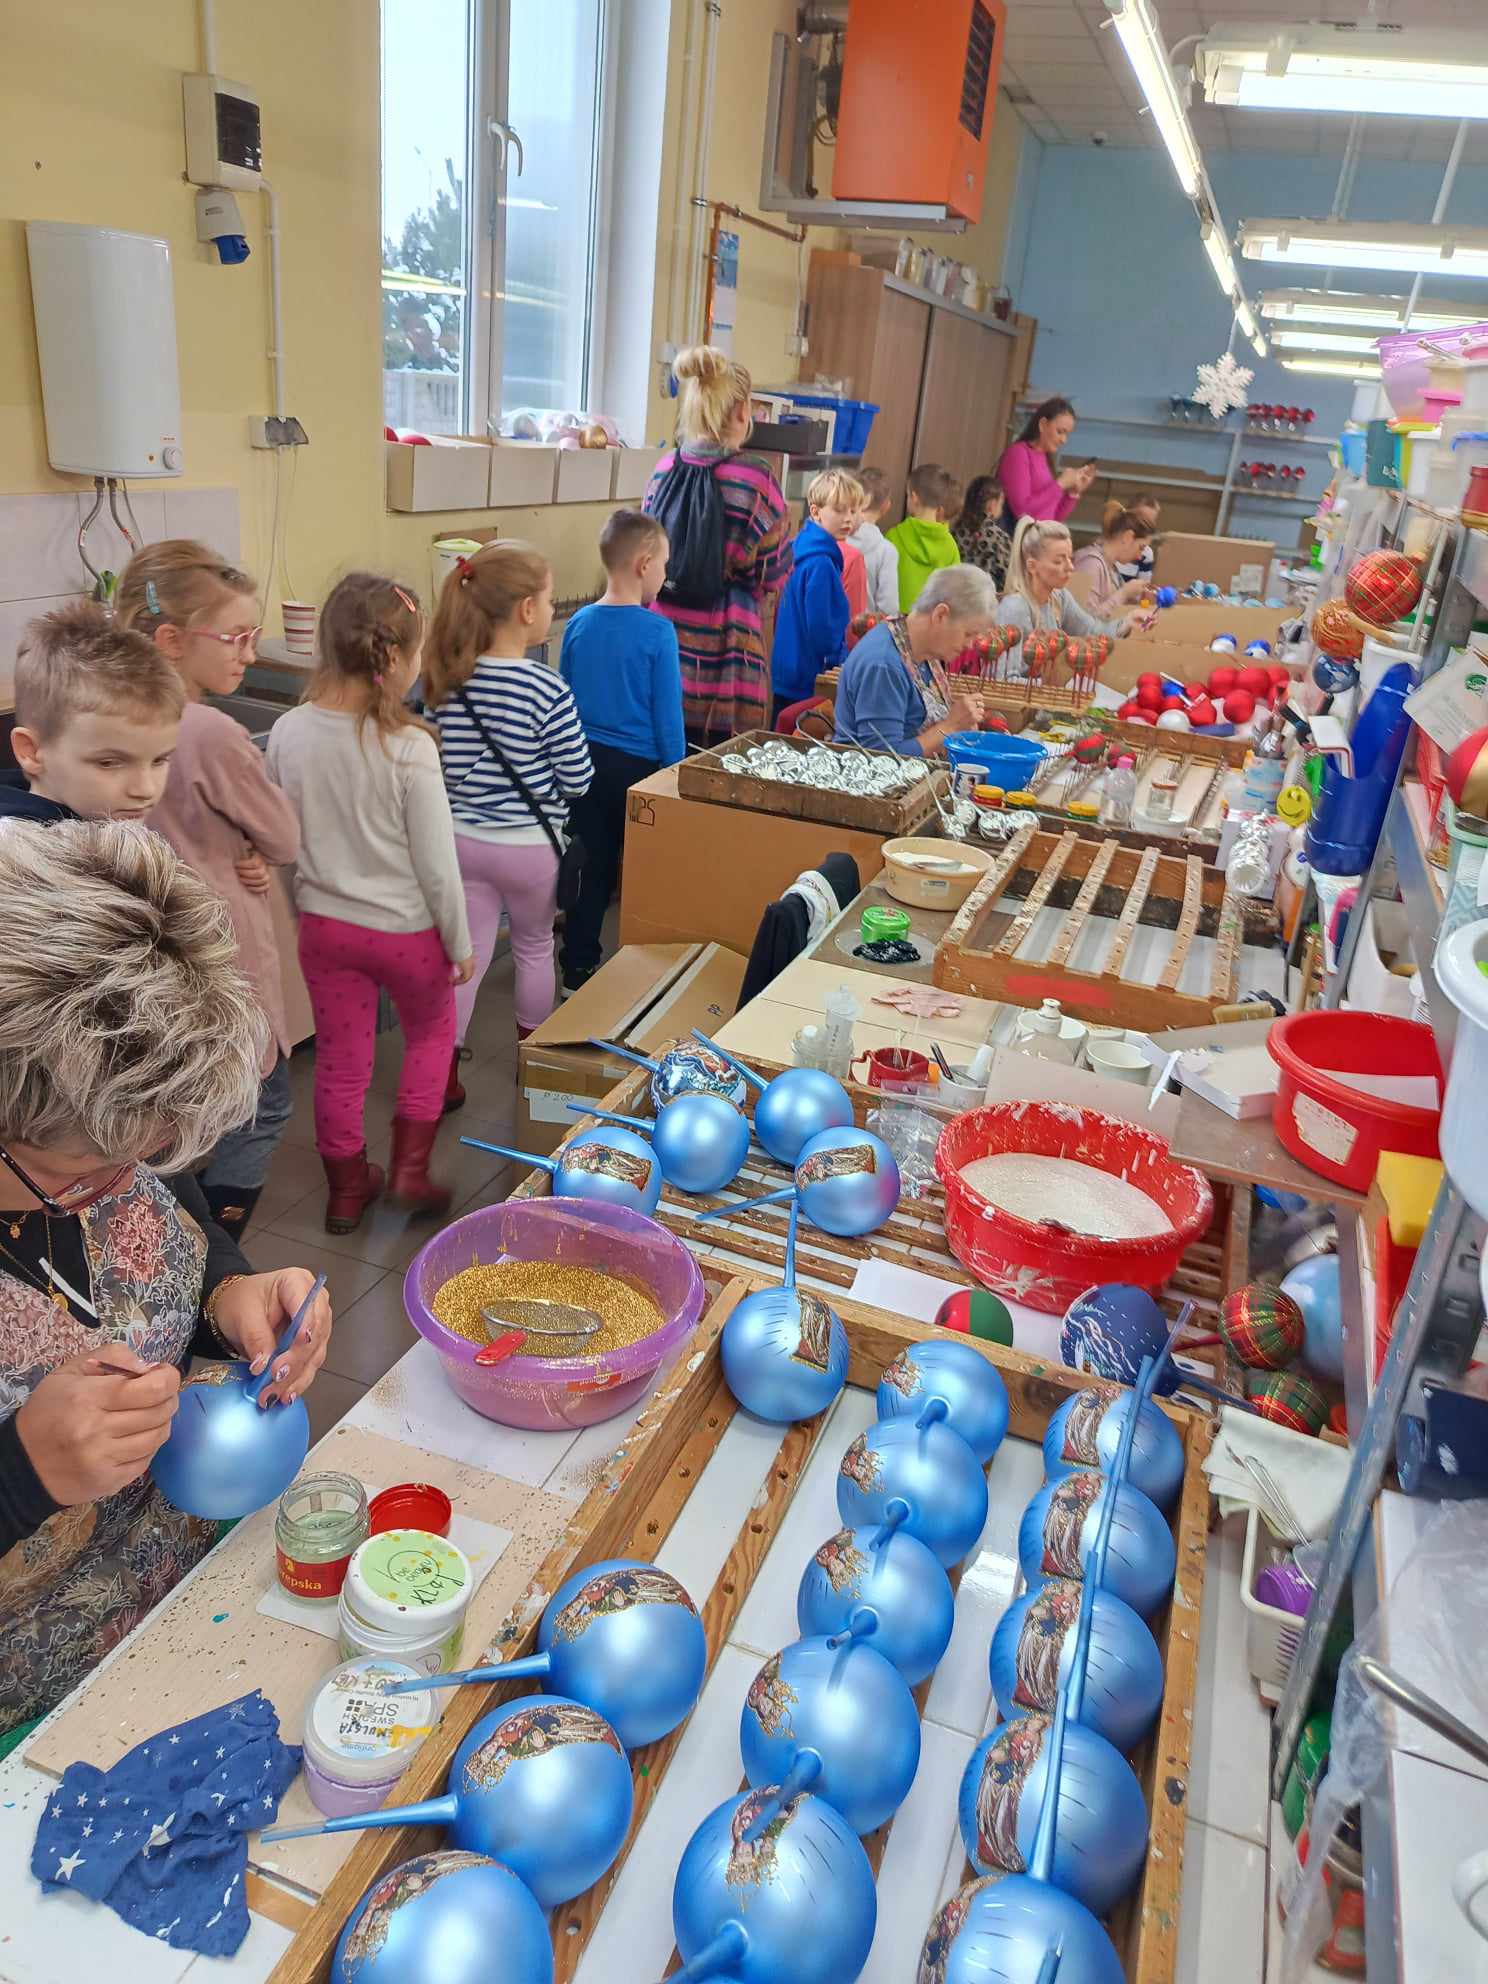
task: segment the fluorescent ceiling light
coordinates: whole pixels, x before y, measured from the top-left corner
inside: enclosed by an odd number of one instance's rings
[[[1267,319],[1308,321],[1318,324],[1378,327],[1382,330],[1399,330],[1403,325],[1407,298],[1403,296],[1377,296],[1320,290],[1294,289],[1264,292],[1260,299],[1261,315]],[[1411,319],[1412,330],[1453,329],[1473,320],[1474,313],[1469,305],[1452,312],[1438,303],[1429,303],[1425,308],[1418,306]]]
[[[1248,338],[1253,339],[1260,333],[1252,307],[1242,293],[1237,296],[1235,306],[1236,317],[1242,332]]]
[[[1293,358],[1282,360],[1283,368],[1292,372],[1350,378],[1359,381],[1377,381],[1383,376],[1380,366],[1343,360]]]
[[[1185,95],[1180,93],[1155,16],[1147,0],[1110,0],[1112,21],[1128,57],[1185,195],[1192,199],[1198,194],[1203,178],[1202,161],[1187,113]]]
[[[1220,26],[1198,43],[1194,64],[1207,100],[1218,105],[1264,110],[1391,114],[1459,119],[1488,117],[1488,35],[1405,31],[1383,32],[1363,26],[1318,23],[1303,27],[1283,27],[1270,34],[1255,26]]]
[[[1264,335],[1258,328],[1251,336],[1251,342],[1257,356],[1264,359],[1269,356],[1269,346]]]
[[[1377,341],[1364,335],[1299,327],[1279,328],[1273,327],[1271,335],[1278,348],[1282,348],[1377,356]]]
[[[1400,273],[1431,273],[1458,278],[1488,279],[1488,228],[1465,228],[1449,225],[1317,221],[1302,219],[1267,219],[1243,222],[1241,229],[1241,252],[1251,259],[1325,267],[1387,270]]]
[[[1233,299],[1241,292],[1241,284],[1228,241],[1221,225],[1214,221],[1203,221],[1201,225],[1201,240],[1220,287],[1227,297]]]

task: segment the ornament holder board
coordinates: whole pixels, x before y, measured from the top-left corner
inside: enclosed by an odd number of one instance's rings
[[[1168,749],[1166,732],[1156,744],[1151,731],[1137,750],[1132,828],[1121,830],[1125,845],[1157,845],[1217,857],[1223,814],[1221,790],[1225,767],[1219,757],[1201,757]],[[1061,827],[1077,819],[1087,832],[1108,833],[1108,829],[1087,813],[1071,812],[1071,806],[1099,806],[1106,766],[1104,756],[1099,763],[1085,764],[1069,753],[1047,756],[1026,782],[1041,820]],[[1152,785],[1159,779],[1174,784],[1169,832],[1145,828],[1139,823],[1149,807]]]
[[[532,1650],[545,1601],[571,1571],[613,1555],[654,1558],[685,1512],[696,1483],[739,1411],[723,1377],[719,1338],[724,1323],[745,1294],[774,1283],[766,1276],[734,1276],[710,1303],[687,1354],[648,1402],[606,1472],[496,1636],[493,1655],[516,1660]],[[1157,1726],[1132,1760],[1151,1815],[1150,1843],[1138,1888],[1109,1921],[1128,1984],[1172,1984],[1176,1969],[1190,1743],[1196,1690],[1209,1499],[1202,1463],[1211,1441],[1210,1424],[1199,1415],[1161,1403],[1185,1445],[1185,1478],[1171,1520],[1178,1558],[1173,1599],[1151,1624],[1164,1662],[1165,1688]],[[813,1452],[829,1433],[836,1407],[812,1420],[782,1428],[772,1464],[708,1594],[696,1593],[707,1639],[710,1675],[758,1578],[800,1579],[802,1562],[772,1561],[772,1549]],[[271,1975],[270,1984],[325,1984],[340,1929],[366,1887],[393,1866],[442,1842],[435,1828],[411,1827],[358,1833],[351,1853]],[[634,1816],[619,1858],[599,1884],[552,1914],[556,1984],[571,1984],[632,1852],[647,1856],[645,1827],[683,1740],[686,1726],[634,1753]],[[1057,1407],[1094,1380],[997,1345],[978,1345],[1007,1382],[1010,1406],[1009,1440],[1038,1442]],[[400,1781],[400,1798],[419,1800],[442,1791],[455,1750],[478,1718],[532,1688],[528,1682],[469,1686],[453,1694],[439,1724]],[[834,1300],[851,1346],[847,1385],[872,1393],[885,1367],[904,1348],[944,1333],[849,1301]],[[647,1868],[656,1909],[668,1911],[674,1863]],[[877,1874],[893,1829],[892,1820],[863,1842]],[[955,1809],[946,1810],[947,1840],[955,1832]],[[923,1714],[929,1682],[915,1694]],[[925,1897],[926,1926],[937,1898]],[[681,1965],[674,1951],[667,1975]]]
[[[893,794],[858,793],[760,777],[724,768],[723,758],[763,744],[783,745],[800,754],[822,747],[840,755],[851,755],[858,748],[761,729],[747,732],[716,747],[687,755],[677,767],[678,793],[684,798],[893,836],[913,835],[937,814],[935,793],[945,800],[950,790],[950,772],[944,764],[931,765],[929,777]]]

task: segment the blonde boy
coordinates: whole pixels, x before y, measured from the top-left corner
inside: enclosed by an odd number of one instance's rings
[[[843,545],[856,526],[865,496],[861,482],[841,469],[828,469],[815,476],[807,490],[808,519],[795,539],[793,568],[778,607],[772,656],[772,687],[776,720],[783,709],[812,696],[819,671],[838,665],[844,657],[850,614],[843,578]]]

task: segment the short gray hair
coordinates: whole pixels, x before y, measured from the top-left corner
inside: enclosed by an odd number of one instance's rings
[[[990,625],[997,617],[998,597],[995,585],[989,575],[979,567],[963,563],[934,570],[910,610],[914,613],[928,613],[940,606],[946,606],[952,622],[984,621]]]
[[[226,905],[155,833],[137,824],[80,821],[44,826],[13,822],[0,831],[0,894],[5,938],[0,947],[0,1142],[21,1142],[41,1148],[84,1140],[104,1158],[143,1157],[164,1172],[190,1169],[227,1133],[253,1117],[270,1028],[248,983],[237,968],[237,945]]]

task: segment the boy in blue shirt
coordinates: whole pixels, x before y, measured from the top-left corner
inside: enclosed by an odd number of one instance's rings
[[[864,503],[864,489],[857,479],[841,469],[828,469],[815,476],[807,490],[808,517],[794,541],[794,564],[778,607],[772,652],[772,720],[777,722],[783,710],[814,695],[818,674],[843,662],[850,611],[844,586],[842,544],[854,530]]]
[[[601,532],[599,547],[608,585],[602,599],[581,609],[566,625],[559,672],[572,691],[590,750],[594,774],[588,790],[571,808],[570,827],[586,853],[577,903],[567,914],[561,956],[563,990],[574,992],[593,975],[602,958],[601,926],[618,878],[629,787],[686,755],[677,636],[669,620],[650,609],[665,581],[669,548],[665,530],[653,517],[629,508],[614,511]]]

